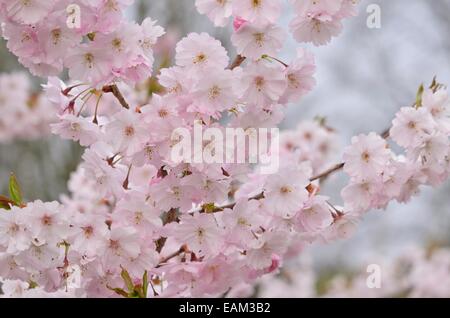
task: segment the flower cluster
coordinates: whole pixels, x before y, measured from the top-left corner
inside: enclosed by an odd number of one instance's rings
[[[374,208],[384,208],[392,199],[401,202],[407,202],[414,195],[418,194],[421,185],[438,186],[448,179],[450,168],[449,164],[450,160],[449,128],[450,122],[450,100],[446,89],[434,82],[431,88],[420,93],[421,99],[412,107],[403,107],[396,115],[388,134],[396,144],[404,149],[403,154],[397,154],[388,147],[388,143],[383,137],[373,133],[357,136],[352,139],[352,145],[347,148],[344,155],[345,162],[344,170],[351,178],[350,183],[342,191],[346,211],[351,213],[360,214]]]
[[[196,5],[199,12],[208,16],[216,26],[226,26],[232,18],[235,31],[232,38],[233,44],[237,47],[238,53],[250,58],[260,58],[262,54],[275,55],[283,45],[285,34],[284,30],[276,24],[284,8],[284,1],[280,0],[196,0]],[[289,25],[290,31],[295,39],[301,43],[312,43],[317,46],[329,43],[332,38],[340,34],[342,30],[342,20],[356,15],[356,5],[359,0],[289,0],[295,15]]]
[[[398,197],[394,191],[385,197],[378,192],[363,193],[367,184],[385,189],[397,182],[389,180],[405,169],[409,177],[398,182],[403,198],[412,191],[418,172],[426,175],[425,183],[430,183],[430,175],[445,180],[448,169],[447,151],[445,157],[419,142],[407,143],[407,157],[393,157],[382,138],[373,134],[357,137],[345,154],[345,170],[352,176],[351,185],[343,191],[344,208],[335,207],[320,191],[319,181],[343,165],[325,171],[335,152],[334,132],[322,121],[301,123],[297,130],[283,133],[279,170],[273,174],[261,174],[250,160],[221,160],[211,163],[174,160],[172,153],[178,143],[196,135],[196,129],[223,132],[229,128],[240,129],[245,139],[225,147],[245,149],[255,130],[275,127],[282,121],[287,104],[300,98],[313,88],[315,67],[313,55],[300,47],[288,65],[275,56],[283,42],[282,31],[276,23],[281,11],[281,1],[197,1],[198,7],[220,24],[233,14],[235,31],[232,41],[240,54],[230,63],[228,53],[219,41],[204,33],[190,33],[176,44],[175,65],[161,70],[157,77],[159,90],[142,101],[132,85],[150,76],[153,57],[152,47],[164,31],[148,18],[140,25],[125,20],[123,10],[132,0],[75,1],[83,17],[79,29],[67,27],[65,7],[70,1],[0,0],[4,35],[12,52],[35,73],[48,77],[68,67],[71,81],[68,85],[51,76],[44,90],[49,105],[58,110],[58,121],[51,126],[53,133],[86,146],[80,166],[69,182],[71,196],[63,196],[59,202],[22,202],[14,185],[12,198],[0,197],[0,275],[5,281],[7,293],[32,289],[44,296],[58,295],[65,290],[68,296],[184,297],[199,296],[220,296],[242,282],[251,284],[259,277],[277,270],[285,258],[296,254],[309,243],[331,241],[351,235],[361,211]],[[292,27],[300,40],[326,43],[343,17],[353,14],[353,1],[292,1],[298,15]],[[424,94],[420,106],[429,110],[433,121],[446,122],[446,99],[440,88],[433,86],[431,95]],[[194,157],[225,153],[213,135],[194,145]],[[440,134],[448,138],[441,126],[417,122],[415,127],[428,136]],[[392,137],[398,140],[396,132],[404,120],[401,113],[392,130]],[[260,155],[278,155],[264,146]],[[318,33],[307,39],[301,39],[310,29]],[[276,141],[276,134],[270,134],[269,142]],[[192,135],[179,134],[179,127]]]
[[[316,198],[304,188],[309,182],[300,170],[289,169],[282,175],[275,175],[264,183],[267,199],[249,201],[243,197],[234,205],[209,213],[192,205],[194,195],[207,201],[223,200],[231,190],[230,179],[221,172],[219,179],[200,179],[204,173],[186,165],[163,174],[150,164],[134,166],[127,176],[126,166],[120,163],[123,159],[104,156],[100,158],[101,151],[108,151],[108,145],[104,142],[86,150],[84,162],[72,176],[69,185],[71,196],[63,196],[60,203],[29,202],[25,207],[14,207],[0,215],[1,275],[6,281],[6,291],[10,296],[39,297],[103,297],[116,295],[112,288],[123,287],[122,270],[126,270],[135,283],[143,284],[139,278],[147,271],[159,296],[217,296],[243,281],[251,283],[261,275],[276,270],[285,254],[295,254],[305,243],[301,238],[303,225],[310,231],[325,227],[332,219],[322,198]],[[288,165],[307,164],[313,157],[332,158],[325,150],[335,137],[331,130],[315,122],[304,122],[296,130],[283,133],[282,140],[287,140],[295,135],[299,136],[293,144],[286,142],[283,151]],[[291,212],[299,209],[295,196],[301,196],[308,206],[300,213],[292,213],[283,218],[282,199],[288,199]],[[241,190],[254,189],[254,181],[250,180]],[[308,149],[311,158],[301,157],[301,148]],[[280,188],[295,187],[295,194]],[[290,182],[294,173],[301,179]],[[313,204],[317,205],[319,215],[315,215]],[[305,173],[313,173],[311,168],[306,169]],[[127,179],[126,189],[122,182]]]
[[[7,143],[17,139],[24,140],[34,139],[50,135],[49,125],[57,121],[56,111],[43,95],[32,91],[29,77],[24,73],[18,73],[4,74],[0,74],[0,143]]]
[[[46,27],[56,22],[56,27],[75,35],[76,41],[63,44],[76,54],[54,56],[60,64],[68,67],[72,82],[67,86],[57,78],[50,76],[45,92],[50,104],[58,110],[59,121],[52,125],[52,131],[63,138],[76,141],[87,148],[81,165],[69,184],[73,196],[62,198],[61,203],[45,203],[38,201],[15,207],[1,219],[2,236],[10,238],[2,243],[2,258],[8,265],[0,276],[6,279],[19,279],[31,286],[39,286],[42,292],[54,293],[61,289],[74,290],[78,296],[112,296],[123,286],[124,271],[135,280],[148,272],[156,296],[191,296],[218,295],[225,292],[240,280],[251,281],[263,274],[276,269],[296,232],[288,233],[293,225],[282,218],[292,219],[305,204],[313,206],[316,202],[313,189],[306,189],[314,170],[308,161],[319,157],[313,168],[317,170],[330,154],[333,133],[320,125],[311,123],[299,127],[299,139],[283,150],[286,156],[282,172],[269,178],[249,178],[250,164],[193,164],[174,162],[170,156],[174,142],[173,131],[181,126],[191,130],[198,122],[205,128],[241,127],[247,135],[255,128],[276,126],[283,118],[284,104],[305,95],[315,84],[313,76],[315,69],[313,56],[302,48],[289,66],[273,58],[250,60],[244,67],[239,67],[246,57],[240,57],[229,67],[229,58],[221,43],[205,33],[191,33],[176,45],[175,66],[161,70],[158,79],[163,94],[152,96],[148,103],[140,104],[131,86],[116,82],[121,79],[128,83],[127,68],[145,48],[149,49],[163,32],[148,19],[132,37],[125,31],[138,26],[123,21],[123,16],[115,14],[107,19],[101,15],[111,4],[122,9],[123,1],[101,1],[96,5],[86,5],[95,17],[79,29],[67,28],[61,18],[58,4],[46,7],[34,2],[29,4],[42,8],[41,16],[31,19],[24,7],[16,6],[17,13],[7,10],[4,27],[9,48],[23,61],[28,58],[36,65],[43,66],[47,57],[44,45],[39,44],[31,50],[15,51],[18,38],[11,35],[10,29],[28,27],[35,33],[46,32]],[[294,222],[297,227],[306,226],[315,230],[331,220],[331,216],[322,212],[321,217],[309,222],[304,218]],[[260,191],[260,185],[264,188],[266,198],[260,201],[243,198],[246,192]],[[226,206],[235,192],[239,202]],[[217,120],[226,118],[229,124],[223,125]],[[324,197],[316,201],[323,209]],[[112,50],[98,50],[110,44]],[[47,68],[41,75],[53,75]],[[149,39],[138,39],[143,32]]]
[[[8,41],[8,49],[18,57],[20,62],[34,74],[40,76],[59,75],[64,68],[68,68],[71,79],[86,82],[93,86],[97,86],[116,80],[124,80],[133,83],[143,80],[150,76],[152,70],[153,58],[152,48],[158,37],[164,33],[162,28],[157,26],[151,19],[144,20],[141,25],[124,20],[123,10],[134,2],[131,0],[102,0],[98,1],[78,0],[49,0],[45,1],[35,0],[24,1],[14,0],[0,0],[0,22],[2,22],[2,34]],[[67,9],[78,8],[73,12]],[[75,19],[79,24],[71,23]]]

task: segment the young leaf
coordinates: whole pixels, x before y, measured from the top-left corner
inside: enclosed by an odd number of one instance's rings
[[[129,298],[129,294],[124,290],[120,288],[113,288],[109,286],[105,286],[109,289],[113,291],[117,294],[126,298]]]
[[[143,277],[142,282],[143,280],[143,284],[142,288],[144,297],[145,298],[147,297],[148,289],[149,282],[148,281],[148,273],[149,272],[145,271]]]
[[[123,279],[130,293],[132,293],[134,290],[134,285],[131,277],[127,271],[123,268],[122,269],[121,276]]]
[[[422,107],[422,99],[424,91],[424,86],[425,85],[421,84],[417,92],[416,98],[416,102],[415,105],[417,109],[421,107]]]
[[[9,180],[9,190],[10,196],[15,205],[20,206],[22,203],[22,195],[20,187],[17,180],[16,176],[12,173]]]
[[[143,286],[142,286],[139,284],[134,287],[134,295],[136,295],[138,299],[139,298],[146,298],[145,294],[144,296]]]

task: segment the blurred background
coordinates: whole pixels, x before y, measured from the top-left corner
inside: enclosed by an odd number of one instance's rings
[[[450,0],[362,0],[359,5],[359,17],[345,20],[344,32],[329,45],[322,47],[305,46],[316,55],[318,85],[315,90],[298,104],[290,106],[283,128],[294,128],[299,121],[320,116],[326,117],[327,123],[338,131],[342,145],[348,144],[352,135],[373,131],[380,132],[385,130],[399,108],[413,103],[418,86],[423,82],[429,84],[435,74],[441,83],[450,84]],[[347,241],[312,248],[313,262],[318,272],[327,273],[340,269],[361,270],[362,264],[377,263],[379,256],[394,257],[411,245],[449,244],[450,240],[450,184],[436,189],[425,189],[407,205],[391,204],[386,211],[374,211],[368,214],[361,224],[356,235]],[[17,173],[27,199],[53,200],[66,191],[66,181],[78,163],[82,150],[72,143],[49,136],[41,140],[16,141],[0,145],[0,194],[5,192],[9,173],[13,171]],[[206,31],[221,40],[233,56],[234,52],[229,42],[230,29],[214,28],[210,21],[196,12],[193,0],[137,0],[127,13],[139,22],[147,15],[157,20],[168,32],[165,43],[169,45],[190,32]],[[346,182],[345,177],[339,174],[327,180],[323,192],[331,196],[336,204],[340,204],[339,191]],[[0,42],[0,72],[9,72],[22,69],[8,52],[4,42]],[[368,29],[366,8],[371,4],[378,4],[381,8],[381,29]],[[292,58],[298,45],[290,38],[281,55],[287,61]],[[287,8],[281,19],[286,26],[291,18],[291,13]],[[34,77],[34,89],[38,90],[40,81]]]

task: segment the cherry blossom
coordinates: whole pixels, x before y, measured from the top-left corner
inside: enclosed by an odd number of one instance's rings
[[[414,106],[400,108],[387,133],[369,132],[355,136],[343,153],[343,162],[336,162],[341,154],[334,129],[322,118],[301,122],[296,128],[280,133],[280,150],[258,149],[258,155],[279,156],[279,169],[270,175],[262,173],[263,162],[205,162],[204,152],[223,154],[224,150],[245,150],[243,158],[248,159],[249,142],[258,129],[269,131],[278,127],[284,118],[287,104],[298,100],[314,88],[315,61],[311,52],[299,47],[288,62],[277,56],[284,43],[286,31],[277,23],[285,4],[282,0],[197,0],[195,6],[218,26],[233,24],[232,42],[238,54],[232,60],[220,41],[205,33],[190,33],[173,46],[175,64],[153,73],[154,55],[161,51],[158,40],[165,30],[149,17],[140,25],[128,20],[123,11],[134,1],[72,1],[82,8],[84,16],[80,28],[71,29],[66,26],[66,1],[30,1],[0,0],[2,32],[9,49],[29,71],[47,79],[43,94],[34,96],[24,75],[0,76],[0,141],[35,135],[30,128],[44,127],[60,137],[74,141],[84,147],[81,163],[68,182],[69,193],[61,196],[58,202],[26,201],[18,194],[16,181],[12,185],[11,197],[0,197],[0,276],[6,297],[218,297],[242,294],[260,278],[282,270],[286,259],[296,256],[308,245],[346,239],[354,233],[361,218],[371,209],[383,209],[392,201],[407,202],[425,186],[438,186],[449,178],[449,97],[444,86],[434,81],[430,88],[422,91]],[[298,1],[287,1],[295,14],[289,29],[297,41],[323,45],[341,32],[343,20],[356,14],[356,2],[348,0]],[[239,130],[245,138],[218,150],[219,141],[206,138],[195,144],[191,157],[201,155],[198,161],[176,161],[171,154],[180,141],[194,141],[196,132],[209,130],[220,133]],[[324,192],[321,182],[342,168],[349,178],[336,205]],[[65,70],[70,74],[66,84],[56,76]],[[276,144],[278,133],[269,133],[268,143]]]

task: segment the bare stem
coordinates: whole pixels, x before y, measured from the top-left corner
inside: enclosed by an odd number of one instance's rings
[[[162,259],[161,260],[157,266],[157,268],[162,266],[162,265],[166,263],[172,259],[186,252],[188,252],[188,250],[187,246],[184,245],[180,247],[180,249],[173,253]]]
[[[240,66],[246,59],[246,57],[239,55],[238,54],[232,63],[232,64],[227,68],[231,70],[235,69],[235,68]]]
[[[113,85],[108,85],[103,87],[102,89],[104,93],[112,93],[123,107],[127,109],[131,108],[120,91],[116,84],[111,84]]]

